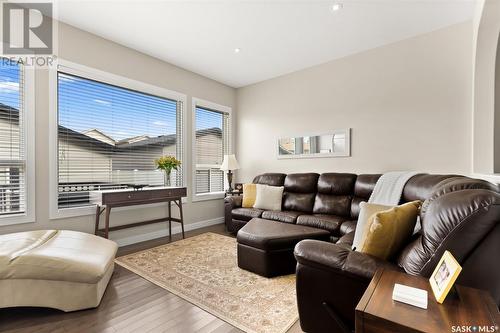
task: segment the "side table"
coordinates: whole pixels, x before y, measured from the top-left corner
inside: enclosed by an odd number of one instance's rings
[[[442,305],[437,303],[432,292],[428,279],[422,277],[409,275],[402,272],[384,269],[380,269],[376,273],[357,306],[355,312],[355,333],[424,332],[486,332],[490,333],[499,332],[500,316],[498,308],[489,294],[485,291],[458,285],[455,286],[456,292],[449,294]],[[423,309],[392,300],[393,287],[397,283],[426,290],[428,294],[428,309]]]

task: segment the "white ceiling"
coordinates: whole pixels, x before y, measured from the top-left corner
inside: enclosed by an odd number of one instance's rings
[[[87,1],[59,0],[58,5],[58,16],[61,21],[234,87],[244,86],[355,53],[435,30],[446,26],[472,19],[474,2],[469,0],[343,0],[343,9],[334,12],[330,9],[335,1],[296,0],[292,1],[235,0],[217,1],[204,0],[192,1]],[[234,48],[240,48],[241,52],[235,55]]]

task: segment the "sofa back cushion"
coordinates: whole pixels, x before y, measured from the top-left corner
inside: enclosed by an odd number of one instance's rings
[[[253,183],[258,184],[260,184],[272,186],[283,186],[286,175],[287,174],[277,173],[265,173],[255,177],[253,180]]]
[[[408,180],[404,188],[402,198],[402,202],[410,202],[415,200],[419,200],[423,201],[429,198],[434,191],[436,186],[444,180],[458,177],[454,175],[447,175],[425,174],[417,174]]]
[[[319,176],[317,188],[313,209],[313,214],[328,214],[348,217],[350,214],[351,202],[354,192],[354,187],[357,177],[355,174],[345,173],[324,173]]]
[[[312,212],[317,189],[317,184],[319,175],[316,173],[301,173],[299,174],[290,174],[286,176],[284,183],[285,192],[284,196],[283,205],[283,210],[298,211],[308,213]]]
[[[359,216],[360,208],[359,204],[363,201],[368,201],[369,198],[373,190],[378,179],[380,178],[381,174],[362,174],[357,176],[356,181],[354,187],[354,195],[352,199],[351,206],[351,217],[356,220]]]
[[[496,186],[487,182],[463,177],[454,177],[454,179],[446,179],[436,185],[434,191],[424,203],[421,210],[420,216],[422,227],[420,234],[413,242],[409,243],[399,256],[398,263],[406,272],[415,275],[429,276],[432,272],[445,250],[449,250],[461,264],[475,249],[481,241],[500,221],[500,195]]]

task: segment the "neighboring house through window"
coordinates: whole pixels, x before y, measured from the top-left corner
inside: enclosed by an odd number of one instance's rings
[[[145,89],[140,91],[141,84],[135,81],[131,88],[127,79],[120,80],[113,77],[106,81],[106,75],[94,75],[65,67],[59,67],[57,74],[57,186],[57,209],[82,207],[89,206],[89,191],[127,188],[133,185],[160,186],[164,184],[163,173],[155,168],[154,160],[164,155],[172,155],[183,162],[183,96],[160,89],[149,89],[150,85],[144,85]],[[175,186],[184,186],[183,167],[178,170],[172,173],[171,184]]]
[[[16,62],[5,58],[0,58],[0,182],[0,224],[4,224],[8,217],[12,223],[30,222],[33,218],[34,193],[33,189],[34,185],[33,136],[34,132],[33,127],[31,97],[32,91],[32,72],[27,70]]]
[[[193,140],[194,146],[193,156],[194,162],[194,185],[195,201],[197,199],[220,197],[224,190],[224,172],[219,169],[221,165],[225,154],[229,154],[231,147],[231,108],[198,99],[193,99],[193,113],[195,133]]]

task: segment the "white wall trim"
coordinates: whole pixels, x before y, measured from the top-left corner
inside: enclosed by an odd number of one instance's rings
[[[0,216],[0,226],[35,222],[36,201],[35,199],[36,193],[35,189],[36,179],[36,163],[35,130],[36,132],[35,123],[35,68],[28,66],[23,66],[24,82],[23,93],[24,115],[25,119],[23,133],[25,145],[25,175],[26,179],[25,190],[26,199],[25,204],[26,209],[24,213]]]
[[[116,242],[120,247],[128,245],[146,241],[154,239],[168,236],[168,231],[165,227],[164,229],[158,231],[120,238],[113,239],[111,232],[110,238]],[[210,226],[224,223],[224,217],[220,217],[216,218],[187,224],[184,225],[186,232],[197,229]],[[172,235],[181,233],[181,225],[177,225],[172,227]]]
[[[50,68],[49,73],[49,170],[49,219],[55,219],[91,215],[95,213],[94,206],[58,209],[58,99],[58,71],[102,82],[109,84],[134,90],[182,102],[183,108],[182,113],[182,117],[184,121],[181,141],[186,149],[186,108],[187,96],[181,93],[156,86],[93,68],[71,62],[62,59],[58,59],[57,64]],[[187,185],[187,172],[183,167],[183,181]],[[134,209],[138,206],[132,206],[127,209]]]

